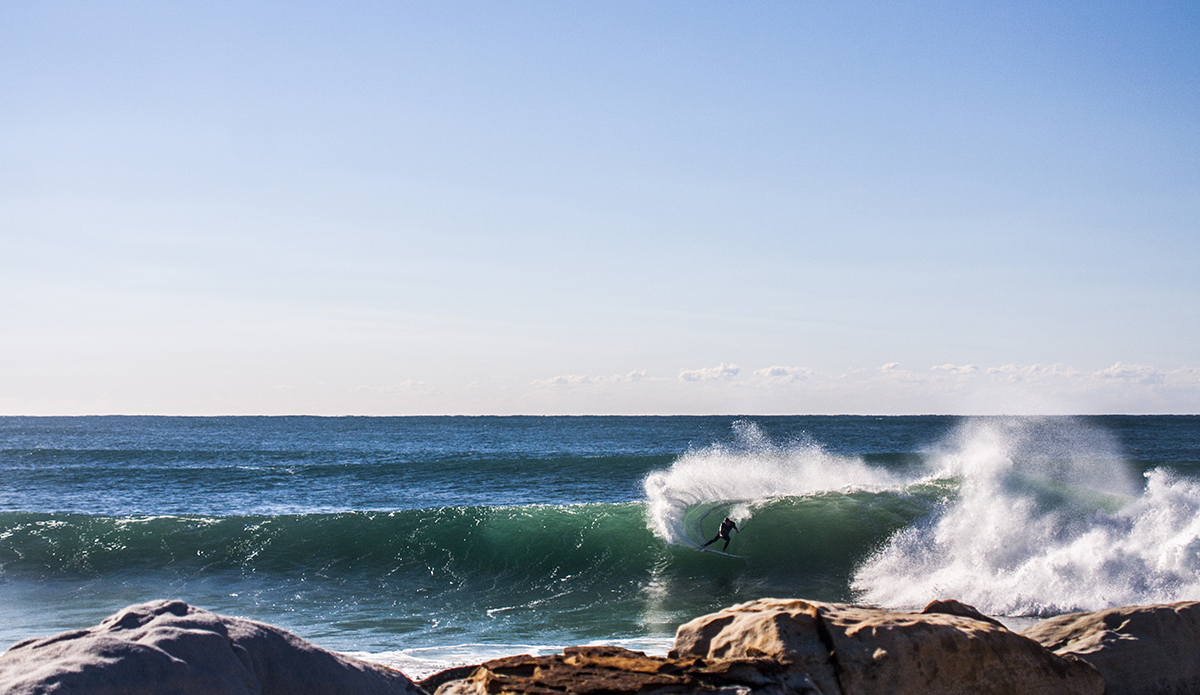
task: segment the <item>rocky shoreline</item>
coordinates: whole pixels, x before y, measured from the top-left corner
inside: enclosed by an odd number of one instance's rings
[[[760,599],[697,618],[680,627],[669,656],[657,657],[614,647],[574,647],[551,656],[513,656],[442,672],[415,683],[398,670],[324,650],[284,630],[252,621],[218,615],[177,601],[155,601],[128,607],[91,628],[20,642],[0,656],[0,693],[7,695],[330,695],[348,693],[371,695],[513,695],[717,693],[724,695],[885,695],[960,693],[1098,695],[1200,694],[1200,602],[1118,608],[1053,617],[1016,633],[959,601],[936,601],[919,614],[797,599]]]

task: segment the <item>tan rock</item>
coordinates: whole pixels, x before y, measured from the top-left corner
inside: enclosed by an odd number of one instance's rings
[[[972,606],[953,599],[947,600],[936,600],[928,604],[921,612],[925,614],[932,614],[937,613],[962,616],[971,618],[1003,627],[1003,623],[982,613]]]
[[[689,622],[678,629],[670,658],[700,657],[714,659],[758,658],[785,659],[807,674],[826,695],[835,695],[841,692],[837,684],[837,675],[829,657],[831,649],[827,635],[822,635],[822,622],[818,614],[818,603],[765,599],[733,606]]]
[[[0,691],[6,695],[328,695],[355,693],[363,695],[422,695],[422,691],[400,672],[325,650],[283,630],[261,623],[218,615],[177,601],[155,601],[128,607],[91,628],[18,643],[0,656]]]
[[[770,658],[787,662],[806,672],[826,695],[980,694],[1065,695],[1102,695],[1105,686],[1097,671],[1078,659],[1057,656],[1033,641],[998,625],[968,617],[940,613],[917,614],[803,600],[765,599],[737,605],[692,621],[678,628],[672,658]]]
[[[700,659],[672,660],[614,647],[574,647],[564,650],[564,654],[538,657],[523,655],[489,661],[476,668],[468,677],[444,682],[436,689],[436,695],[633,695],[652,693],[719,693],[725,695],[822,695],[804,674],[771,659],[746,659],[711,661]]]
[[[1072,655],[1091,663],[1105,679],[1108,695],[1167,695],[1200,693],[1200,601],[1116,608],[1097,612],[1062,615],[1042,621],[1021,632],[1059,655]]]

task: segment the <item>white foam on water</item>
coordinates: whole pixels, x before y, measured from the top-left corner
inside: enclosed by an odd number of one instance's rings
[[[935,599],[956,598],[989,614],[1015,616],[1048,615],[1074,611],[1200,598],[1200,484],[1157,469],[1147,473],[1143,484],[1122,459],[1117,444],[1104,431],[1070,419],[981,419],[966,422],[930,463],[962,481],[958,495],[930,517],[900,533],[860,567],[851,585],[863,602],[894,608],[915,608]]]
[[[684,454],[667,470],[651,474],[644,481],[647,503],[648,527],[659,537],[671,544],[698,545],[703,534],[698,526],[708,512],[718,508],[740,525],[751,517],[757,504],[784,497],[806,495],[833,490],[883,489],[901,486],[906,482],[886,470],[869,466],[861,458],[833,455],[811,440],[803,440],[781,445],[773,443],[753,422],[734,423],[735,441],[728,445],[714,445]]]

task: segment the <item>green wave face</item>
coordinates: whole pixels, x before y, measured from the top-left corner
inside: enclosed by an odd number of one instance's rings
[[[648,528],[646,503],[556,506],[458,507],[378,513],[361,512],[300,515],[211,517],[188,516],[120,517],[18,513],[0,513],[0,577],[7,579],[83,578],[160,571],[186,577],[215,572],[266,574],[318,573],[331,576],[472,578],[504,576],[516,584],[534,585],[552,579],[588,576],[590,581],[622,583],[669,568],[690,574],[714,561],[687,546],[667,544]],[[927,495],[896,492],[829,493],[761,502],[731,543],[757,576],[787,580],[809,572],[814,565],[845,570],[877,544],[933,507],[942,491]],[[704,503],[689,509],[687,517],[720,519],[731,503]]]
[[[457,507],[394,512],[232,517],[114,517],[0,513],[0,591],[21,582],[47,586],[168,587],[211,603],[243,605],[248,594],[270,609],[315,610],[314,619],[354,620],[355,605],[376,616],[388,604],[402,606],[408,629],[453,631],[453,624],[471,625],[470,631],[543,628],[570,633],[587,625],[592,633],[622,634],[671,631],[679,623],[720,606],[769,594],[845,600],[855,565],[897,530],[930,511],[939,496],[861,492],[778,499],[760,504],[729,548],[746,559],[735,559],[667,543],[649,530],[646,503],[503,507]],[[713,513],[713,505],[697,505],[695,514]]]

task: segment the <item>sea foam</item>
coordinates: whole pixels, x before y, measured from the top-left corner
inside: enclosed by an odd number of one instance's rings
[[[970,419],[929,459],[929,465],[961,480],[958,495],[920,522],[900,532],[861,565],[851,584],[862,601],[887,607],[914,608],[934,599],[957,598],[995,615],[1047,615],[1125,605],[1200,598],[1200,485],[1160,469],[1150,470],[1140,482],[1108,434],[1074,419]]]

